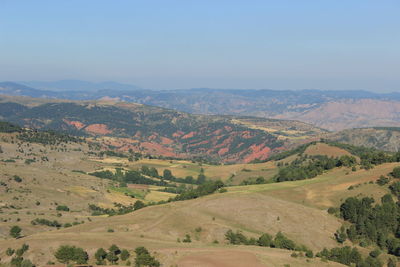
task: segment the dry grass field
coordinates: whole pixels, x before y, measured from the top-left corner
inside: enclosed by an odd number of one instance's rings
[[[353,155],[349,152],[343,149],[323,143],[317,143],[307,147],[307,148],[304,152],[304,154],[313,156],[314,155],[325,155],[329,157],[334,157],[334,158],[346,155],[348,156],[352,156]]]
[[[388,188],[369,183],[390,172],[396,164],[392,163],[382,164],[369,171],[359,170],[353,172],[347,168],[337,168],[312,179],[298,181],[244,186],[236,186],[246,178],[261,176],[272,178],[278,170],[275,162],[252,164],[220,165],[201,165],[188,161],[147,159],[131,162],[125,159],[112,157],[98,158],[88,155],[89,148],[85,145],[67,145],[66,152],[36,144],[22,144],[23,152],[18,152],[18,146],[2,138],[0,144],[3,151],[0,156],[0,179],[6,186],[0,186],[0,253],[1,263],[9,262],[11,258],[5,254],[6,247],[19,248],[24,242],[30,246],[27,258],[41,266],[55,259],[53,255],[57,247],[67,244],[81,247],[88,251],[92,264],[95,251],[100,247],[107,248],[114,244],[132,251],[138,246],[145,246],[166,266],[223,266],[285,266],[342,266],[332,262],[322,262],[319,258],[291,257],[291,252],[286,250],[248,246],[238,246],[228,245],[224,235],[228,229],[239,230],[248,237],[257,237],[264,233],[275,234],[280,231],[299,244],[304,244],[315,252],[338,245],[333,236],[343,222],[325,211],[329,207],[338,205],[345,197],[357,195],[371,196],[378,198],[387,192]],[[117,167],[134,170],[144,165],[157,168],[160,174],[165,169],[170,169],[175,176],[182,177],[189,175],[196,177],[202,168],[209,179],[221,179],[231,185],[226,193],[217,193],[196,199],[151,206],[124,215],[112,216],[92,216],[88,204],[94,204],[104,208],[113,208],[116,202],[128,206],[139,199],[147,203],[170,199],[174,194],[157,191],[163,187],[143,185],[130,185],[126,188],[120,188],[112,181],[98,178],[84,173],[105,169],[113,170]],[[56,220],[62,224],[76,222],[72,227],[60,228],[30,224],[36,218]],[[7,234],[12,225],[19,225],[23,230],[21,239],[13,239]],[[25,159],[36,155],[47,155],[49,160],[25,163]],[[71,211],[56,211],[57,205],[67,205]],[[331,148],[310,148],[309,153],[317,153]],[[192,243],[181,243],[187,233],[191,236]],[[137,194],[137,199],[126,195],[128,191]],[[13,178],[15,174],[23,180],[18,182]],[[13,158],[16,162],[3,162]],[[347,190],[351,185],[356,187],[352,190]]]

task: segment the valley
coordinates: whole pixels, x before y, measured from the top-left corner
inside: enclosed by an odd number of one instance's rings
[[[154,158],[137,153],[130,160],[129,151],[113,152],[95,137],[72,137],[55,133],[39,132],[3,124],[0,144],[2,151],[0,158],[2,184],[0,242],[2,263],[10,262],[12,257],[5,254],[7,248],[15,249],[27,243],[30,248],[23,257],[41,266],[58,260],[54,257],[57,248],[63,245],[74,245],[82,248],[89,254],[89,262],[95,263],[94,254],[100,246],[106,249],[114,244],[131,252],[137,247],[144,246],[165,266],[192,266],[196,264],[214,266],[267,266],[341,266],[336,262],[323,260],[319,257],[306,257],[302,251],[297,253],[289,249],[263,247],[252,245],[233,245],[227,242],[226,235],[229,230],[238,231],[245,236],[257,239],[263,232],[274,236],[281,232],[297,244],[302,245],[315,254],[325,248],[329,249],[341,246],[335,239],[335,233],[344,224],[343,219],[327,212],[329,208],[338,207],[348,196],[371,197],[377,200],[390,192],[388,185],[377,185],[380,175],[388,176],[399,163],[393,162],[382,163],[370,169],[363,169],[359,162],[354,168],[343,166],[325,171],[313,178],[282,182],[276,182],[280,170],[298,162],[305,166],[309,160],[314,161],[321,157],[366,160],[365,156],[354,155],[345,149],[323,143],[312,143],[299,150],[295,150],[285,157],[261,163],[221,165],[214,165],[194,160]],[[199,189],[205,181],[220,181],[224,183],[224,190],[182,201],[173,201],[181,192]],[[9,230],[16,224],[22,229],[21,237],[16,239],[9,236]],[[358,247],[364,258],[372,247]],[[380,261],[387,261],[390,256],[384,253],[379,257]],[[127,181],[142,181],[143,185]],[[184,241],[189,236],[190,242]]]

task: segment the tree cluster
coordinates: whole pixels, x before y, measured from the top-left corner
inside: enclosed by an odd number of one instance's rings
[[[377,204],[373,205],[375,199],[368,197],[360,199],[353,197],[347,198],[340,207],[340,214],[343,219],[351,223],[350,227],[343,231],[344,230],[339,231],[341,235],[341,241],[343,241],[347,238],[353,242],[357,242],[364,246],[371,244],[375,244],[385,251],[396,256],[400,256],[400,241],[399,237],[400,223],[400,206],[394,202],[391,195],[387,194],[381,198],[381,204]]]
[[[351,156],[344,155],[338,158],[329,157],[325,156],[314,156],[308,157],[304,156],[300,158],[295,160],[288,166],[280,168],[278,174],[274,177],[277,182],[301,180],[313,178],[327,170],[342,166],[350,167],[354,166],[357,162],[355,158]]]
[[[275,237],[274,237],[267,233],[262,234],[258,239],[254,238],[250,238],[246,237],[243,233],[239,231],[233,232],[232,230],[228,230],[225,235],[225,239],[226,238],[230,244],[239,245],[255,245],[265,247],[278,248],[297,251],[301,251],[305,252],[307,257],[313,257],[313,252],[303,245],[298,245],[293,241],[287,237],[281,232],[278,232]]]
[[[363,258],[359,251],[355,248],[352,248],[348,246],[343,247],[339,247],[333,248],[329,250],[325,248],[320,252],[317,253],[316,256],[328,260],[340,263],[346,265],[350,266],[363,267],[382,267],[382,263],[376,257],[370,256]]]
[[[211,194],[224,187],[224,183],[223,182],[218,180],[219,181],[210,181],[200,185],[196,188],[190,189],[181,193],[171,200],[172,201],[178,201],[192,199]]]

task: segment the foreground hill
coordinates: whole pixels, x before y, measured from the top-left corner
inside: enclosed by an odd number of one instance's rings
[[[198,157],[217,162],[248,162],[267,159],[270,155],[283,149],[286,140],[293,139],[306,139],[326,131],[300,122],[236,117],[194,115],[181,112],[131,103],[99,102],[86,102],[46,101],[42,99],[12,98],[4,98],[0,103],[0,118],[22,126],[40,129],[49,129],[87,136],[108,137],[103,140],[108,144],[114,146],[123,151],[133,150],[156,155],[179,158],[191,158]]]
[[[154,91],[155,90],[141,90],[132,86],[133,90],[127,90],[128,86],[114,83],[101,85],[106,90],[92,91],[101,84],[95,86],[91,83],[79,83],[73,88],[64,86],[64,81],[57,86],[57,82],[51,84],[53,91],[47,91],[42,89],[49,89],[48,83],[28,83],[27,85],[40,86],[39,90],[25,85],[3,81],[0,85],[0,93],[11,95],[78,100],[89,100],[112,99],[118,101],[133,102],[156,106],[197,114],[233,115],[240,116],[252,116],[268,118],[279,118],[299,120],[330,130],[339,130],[358,127],[391,126],[399,126],[400,94],[396,93],[382,94],[363,91],[335,91],[313,90],[286,91],[272,90],[240,90],[228,89],[224,90],[203,88],[199,89]]]
[[[5,124],[0,124],[0,169],[1,187],[0,264],[8,264],[16,255],[8,255],[8,249],[19,249],[24,243],[30,247],[22,256],[41,267],[48,262],[57,262],[55,252],[61,245],[74,245],[88,251],[89,263],[94,264],[96,251],[100,248],[108,249],[114,244],[129,251],[133,262],[135,247],[144,246],[165,266],[231,266],[235,267],[250,266],[343,266],[328,260],[343,261],[342,255],[338,251],[335,257],[314,256],[324,249],[342,248],[347,245],[357,247],[361,257],[365,258],[376,247],[371,243],[359,247],[359,240],[345,240],[342,244],[337,241],[337,232],[344,224],[347,228],[349,223],[337,214],[340,206],[347,197],[371,197],[379,204],[382,196],[391,192],[391,184],[397,180],[390,174],[398,164],[393,154],[373,152],[370,156],[363,155],[356,159],[363,149],[315,142],[286,153],[275,161],[253,164],[215,165],[183,160],[164,160],[138,155],[136,160],[131,161],[124,155],[129,152],[106,151],[91,138],[78,138],[50,132],[38,132]],[[296,176],[294,181],[276,182],[284,169],[301,170],[311,164],[324,166],[326,160],[336,164],[309,178]],[[275,237],[283,234],[287,238],[285,246],[280,246],[277,240],[274,246],[259,246],[256,240],[265,233]],[[227,186],[203,195],[187,194],[212,183],[222,179]],[[232,243],[227,237],[230,230],[241,235],[248,241]],[[14,226],[22,227],[22,236],[16,239],[10,236],[10,230]],[[367,159],[376,161],[380,157],[380,162],[368,169]],[[379,257],[380,262],[386,262],[390,256],[383,252]],[[119,260],[119,265],[127,264],[127,260]],[[239,185],[245,180],[251,185]],[[363,266],[381,266],[367,263]],[[186,194],[184,198],[175,198]],[[382,180],[381,176],[389,177]]]

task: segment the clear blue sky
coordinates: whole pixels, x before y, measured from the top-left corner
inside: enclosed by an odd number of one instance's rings
[[[111,80],[130,83],[146,88],[189,88],[193,87],[299,89],[308,88],[331,89],[362,89],[378,91],[400,91],[400,0],[274,0],[249,0],[245,1],[225,0],[65,0],[0,0],[0,80],[43,80],[80,79],[92,81]]]

